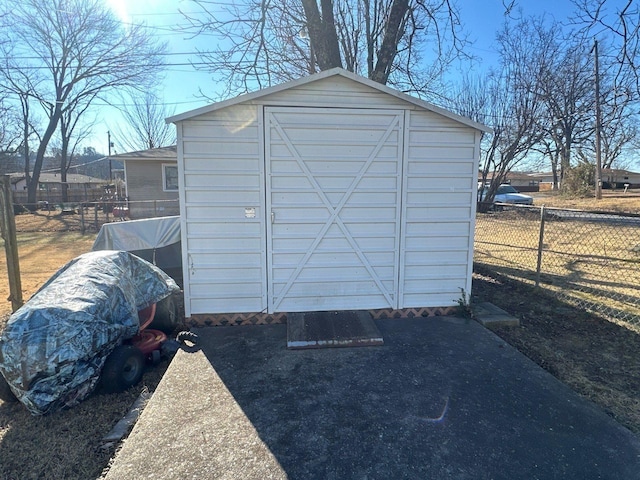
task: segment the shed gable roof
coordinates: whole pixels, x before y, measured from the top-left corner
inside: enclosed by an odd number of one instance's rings
[[[269,95],[335,76],[339,76],[369,87],[424,109],[440,115],[475,129],[486,132],[491,132],[490,128],[484,125],[417,98],[398,91],[387,86],[380,84],[369,79],[340,68],[333,68],[319,73],[250,93],[241,95],[224,101],[218,102],[173,116],[166,119],[166,123],[175,123],[235,105],[260,99]]]

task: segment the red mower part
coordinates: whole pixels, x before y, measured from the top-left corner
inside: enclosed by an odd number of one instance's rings
[[[149,329],[142,331],[131,339],[131,344],[140,350],[145,356],[151,354],[154,350],[158,350],[163,342],[167,341],[167,335],[161,331]]]
[[[140,331],[146,328],[153,320],[155,316],[156,310],[156,305],[155,303],[150,306],[138,311],[138,315],[140,327],[139,326]]]

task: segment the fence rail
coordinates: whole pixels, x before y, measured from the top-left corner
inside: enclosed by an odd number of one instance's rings
[[[533,284],[552,291],[564,301],[622,322],[640,327],[640,215],[609,212],[597,212],[529,206],[504,206],[500,210],[477,214],[476,224],[474,261],[498,272]]]
[[[179,200],[166,200],[132,201],[108,199],[96,201],[70,202],[62,204],[50,204],[43,201],[29,209],[26,205],[14,204],[14,209],[17,214],[36,210],[47,215],[61,215],[66,216],[66,223],[69,229],[84,232],[97,232],[104,223],[127,220],[179,215]]]

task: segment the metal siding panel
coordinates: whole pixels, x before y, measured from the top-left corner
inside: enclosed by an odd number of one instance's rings
[[[381,295],[377,296],[357,295],[359,296],[350,295],[348,296],[333,296],[330,310],[358,310],[381,309],[388,308],[388,300]],[[287,301],[286,308],[287,312],[324,311],[327,309],[326,302],[321,302],[322,298],[314,294],[314,292],[310,292],[310,295],[306,297],[290,297]]]
[[[434,253],[439,252],[453,250],[466,250],[468,243],[468,235],[449,237],[419,237],[408,235],[406,242],[406,248],[412,251],[429,251]]]
[[[402,177],[400,163],[402,152],[403,113],[398,111],[329,110],[304,108],[266,108],[265,133],[265,149],[268,183],[267,210],[274,213],[273,224],[268,225],[268,279],[270,291],[269,312],[393,307],[397,305],[397,268],[400,181]]]
[[[192,278],[191,291],[192,298],[212,298],[218,301],[227,301],[229,306],[225,309],[224,313],[237,313],[233,310],[241,306],[244,311],[249,312],[252,310],[244,310],[245,306],[241,304],[248,299],[255,298],[260,298],[262,289],[262,284],[259,278],[253,281],[241,275],[224,282],[213,282],[207,281],[213,276],[221,275],[229,270],[222,269],[220,270],[216,269],[206,273],[206,280],[201,283]],[[211,289],[214,285],[216,289],[215,295],[212,295]],[[236,305],[239,301],[241,305]]]
[[[451,192],[445,191],[435,192],[419,191],[408,192],[407,199],[408,205],[425,205],[425,204],[444,207],[453,206],[459,207],[460,206],[468,207],[475,199],[475,194],[470,192]]]
[[[246,313],[261,312],[264,310],[262,306],[262,299],[257,296],[253,297],[235,298],[217,298],[206,294],[202,297],[196,297],[191,300],[191,307],[194,314],[201,313]]]
[[[457,162],[441,161],[433,158],[429,163],[420,163],[414,162],[410,164],[410,169],[409,173],[412,177],[441,178],[443,177],[449,179],[456,177],[472,175],[474,162],[470,160],[466,160],[462,162]],[[446,188],[450,186],[448,185],[441,184],[440,188]]]
[[[464,288],[466,282],[466,278],[445,278],[424,279],[408,280],[405,286],[405,294],[411,295],[415,294],[416,296],[422,294],[430,295],[439,294],[437,295],[448,293],[450,296],[448,303],[440,305],[441,306],[456,304],[461,295],[461,289]]]
[[[203,204],[232,205],[242,204],[247,205],[256,205],[260,204],[260,190],[253,191],[249,190],[245,191],[239,191],[235,189],[218,189],[212,190],[204,188],[196,190],[195,187],[186,192],[186,202],[191,205]]]
[[[425,268],[429,265],[415,265],[407,266],[405,270],[406,280],[417,280],[424,281],[428,280],[453,279],[462,279],[466,280],[466,264],[464,265],[449,265],[444,269],[438,269],[430,268],[425,274]]]
[[[183,138],[183,123],[176,123],[177,150],[177,155],[179,190],[180,223],[181,227],[181,245],[183,284],[183,292],[185,317],[189,318],[191,315],[191,298],[190,289],[189,266],[189,256],[188,249],[186,248],[188,236],[187,231],[188,227],[186,211],[184,171]]]
[[[414,125],[409,132],[409,141],[411,146],[424,145],[432,146],[437,145],[459,145],[459,144],[471,146],[475,146],[475,132],[467,128],[444,128],[441,126],[436,129],[431,129],[427,128],[419,129]]]
[[[474,187],[474,201],[472,201],[471,210],[471,218],[469,226],[468,242],[467,273],[467,279],[465,289],[465,296],[464,301],[470,304],[471,298],[474,250],[474,239],[476,226],[477,204],[475,195],[477,194],[476,187]],[[482,132],[476,130],[475,135],[475,147],[473,171],[474,173],[474,180],[476,180],[475,173],[479,171],[480,144],[482,136]]]
[[[411,111],[407,113],[405,176],[403,185],[400,298],[400,308],[406,308],[456,305],[463,288],[467,293],[471,275],[469,267],[473,219],[475,212],[475,198],[478,146],[477,137],[472,129],[464,128],[430,112]]]
[[[443,307],[450,306],[454,306],[458,305],[458,301],[461,297],[461,290],[456,291],[445,292],[439,291],[434,292],[428,291],[422,291],[416,294],[412,293],[405,293],[403,301],[404,308]]]
[[[216,156],[221,157],[232,155],[233,156],[253,157],[258,155],[258,147],[254,139],[251,141],[245,138],[237,139],[232,133],[226,137],[216,139],[214,149],[211,139],[191,140],[185,143],[184,150],[184,155],[188,157],[202,155],[208,156],[214,151]]]
[[[332,77],[271,94],[259,99],[262,104],[274,106],[276,105],[289,106],[297,105],[302,106],[348,108],[385,108],[415,108],[415,105],[408,103],[378,90],[353,82],[341,77]]]
[[[189,314],[231,313],[261,311],[266,309],[264,193],[264,164],[261,149],[261,116],[255,107],[239,106],[217,112],[209,116],[178,123],[183,129],[181,155],[183,166],[183,180],[181,205],[184,205],[183,224],[183,244],[188,255],[184,265],[189,287]]]
[[[461,125],[460,123],[446,117],[437,113],[424,110],[416,111],[417,115],[412,115],[410,127],[412,131],[416,131],[422,130],[439,132],[443,130],[460,129]],[[472,130],[470,127],[468,130]]]

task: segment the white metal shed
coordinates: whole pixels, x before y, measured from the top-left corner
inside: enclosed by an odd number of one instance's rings
[[[480,136],[485,126],[341,69],[334,69],[168,118],[177,125],[179,181],[184,278],[185,311],[187,317],[221,314],[351,310],[391,310],[456,306],[464,291],[467,296],[471,287],[475,206]]]

